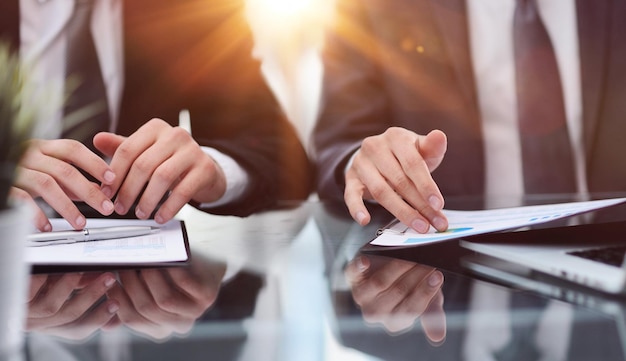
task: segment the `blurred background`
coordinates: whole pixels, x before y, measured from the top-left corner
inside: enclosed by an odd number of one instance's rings
[[[256,42],[254,54],[262,63],[262,69],[266,79],[288,116],[294,124],[305,147],[309,149],[309,135],[316,118],[319,104],[322,70],[320,51],[323,45],[325,27],[332,19],[335,0],[247,0],[247,14]]]

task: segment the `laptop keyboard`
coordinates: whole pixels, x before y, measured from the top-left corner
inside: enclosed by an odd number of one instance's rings
[[[576,251],[568,252],[569,254],[603,263],[617,267],[621,267],[624,262],[624,259],[626,251],[626,246],[616,246],[614,247],[606,247],[594,249],[590,249],[581,251]]]

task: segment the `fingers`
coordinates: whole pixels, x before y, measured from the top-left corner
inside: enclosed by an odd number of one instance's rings
[[[100,191],[99,187],[87,179],[76,167],[80,168],[105,184],[115,180],[115,175],[104,161],[79,142],[72,140],[55,140],[45,141],[41,140],[31,142],[31,146],[20,163],[20,170],[14,186],[28,192],[31,198],[41,197],[76,229],[84,228],[85,218],[74,204],[73,199],[83,201],[104,215],[110,215],[113,211],[113,204],[107,196]],[[48,230],[49,222],[39,212],[36,216],[37,227],[42,230]]]
[[[176,153],[165,156],[157,156],[151,158],[156,159],[162,158],[166,160],[155,162],[155,169],[137,205],[135,212],[138,218],[145,219],[156,209],[164,194],[169,193],[168,197],[160,206],[154,218],[157,222],[162,224],[172,219],[181,208],[194,196],[204,179],[212,179],[211,170],[202,169],[201,164],[204,158],[209,158],[203,153],[194,158],[193,154],[194,146],[187,150],[179,148]],[[134,196],[132,192],[126,194],[126,183],[120,192],[120,197],[129,199]],[[145,157],[152,157],[147,151]]]
[[[114,205],[116,213],[124,215],[136,202],[135,215],[141,219],[147,219],[156,209],[155,220],[159,223],[164,223],[172,219],[179,210],[193,198],[199,201],[206,202],[218,200],[226,190],[226,182],[224,174],[211,158],[205,154],[189,133],[178,127],[173,127],[159,119],[153,119],[128,138],[116,137],[107,133],[99,133],[94,140],[97,147],[103,151],[112,153],[111,167],[116,174],[125,174],[112,183],[103,187],[102,191],[106,194],[117,194]],[[159,204],[167,194],[167,198],[160,206]]]
[[[444,301],[444,297],[442,292],[440,289],[433,298],[421,318],[421,324],[427,338],[433,346],[441,346],[445,340],[447,332],[446,317],[443,307]]]
[[[124,271],[119,273],[120,283],[113,288],[107,293],[108,297],[118,301],[120,305],[116,321],[140,333],[161,341],[173,334],[187,334],[198,317],[202,316],[205,312],[216,300],[222,280],[226,270],[226,265],[220,262],[207,261],[199,258],[188,268],[176,267],[161,269],[146,269],[139,271]]]
[[[361,181],[353,168],[350,168],[346,173],[346,177],[345,179],[346,185],[344,193],[344,200],[353,219],[358,223],[363,226],[369,223],[371,219],[371,217],[365,206],[364,201],[365,185]]]
[[[28,305],[28,313],[29,319],[40,319],[54,317],[71,295],[80,280],[81,275],[77,273],[71,273],[58,277],[50,277],[46,279],[46,284],[41,286],[36,294],[32,297]]]
[[[430,224],[428,216],[434,219],[436,212],[423,199],[419,194],[416,187],[410,183],[409,179],[402,170],[399,164],[395,158],[385,159],[386,157],[379,155],[365,159],[366,155],[357,154],[354,160],[354,166],[356,170],[356,177],[366,185],[369,193],[379,204],[389,211],[401,221],[419,232],[424,233],[428,231]],[[413,205],[407,202],[400,192],[407,194],[412,193]],[[389,178],[394,178],[395,186],[390,184]],[[347,188],[346,188],[346,192],[353,192]]]
[[[346,173],[346,187],[344,198],[353,217],[360,223],[367,219],[366,207],[357,199],[367,194],[388,210],[401,221],[421,233],[427,232],[432,224],[438,231],[444,231],[448,226],[446,216],[441,212],[444,204],[443,198],[430,173],[439,165],[445,153],[447,142],[444,133],[435,130],[426,136],[420,136],[403,128],[390,128],[384,134],[364,139],[360,149],[355,155],[351,167]]]
[[[31,195],[23,189],[12,187],[10,191],[10,197],[13,199],[18,199],[27,204],[28,204],[33,213],[34,213],[33,218],[35,226],[38,230],[43,232],[47,232],[52,230],[52,226],[47,216],[43,210],[37,204]]]
[[[218,200],[225,193],[226,187],[226,178],[224,173],[218,165],[195,144],[188,152],[180,151],[172,158],[173,162],[184,165],[183,161],[190,159],[186,154],[190,154],[194,149],[198,155],[192,158],[195,162],[188,164],[183,177],[176,182],[165,202],[160,207],[155,216],[155,220],[159,223],[164,223],[173,218],[180,209],[192,199],[201,202],[210,202]],[[173,159],[183,157],[178,162]],[[144,202],[144,197],[141,198],[140,204]],[[151,187],[152,180],[148,186]]]
[[[142,270],[142,277],[145,281],[148,290],[158,309],[165,311],[168,313],[182,315],[191,318],[195,315],[194,309],[195,304],[187,295],[183,295],[171,282],[171,281],[165,278],[163,273],[158,270]],[[162,324],[166,319],[161,319]]]
[[[111,184],[116,178],[115,174],[106,162],[99,156],[91,151],[84,145],[78,141],[67,139],[59,139],[55,140],[36,141],[38,152],[36,153],[42,154],[50,158],[62,160],[66,163],[73,165],[83,170],[104,184]],[[27,155],[32,152],[28,151]]]
[[[20,188],[34,196],[41,197],[71,225],[74,229],[83,229],[86,223],[86,219],[78,209],[74,203],[53,177],[47,174],[28,169],[24,169],[19,174],[15,184]],[[39,227],[39,223],[43,224],[43,220],[37,220]]]
[[[143,316],[136,310],[132,300],[121,285],[116,285],[107,292],[108,299],[116,300],[120,306],[117,316],[118,323],[125,325],[131,329],[143,334],[147,335],[156,339],[163,339],[169,336],[171,333]]]
[[[53,327],[44,330],[46,333],[72,340],[83,340],[88,338],[97,331],[105,328],[109,330],[113,328],[115,324],[113,321],[116,317],[116,313],[119,308],[118,302],[114,300],[106,300],[87,312],[79,319],[73,322],[61,326]]]
[[[95,135],[93,141],[95,147],[105,156],[111,159],[117,149],[126,139],[126,137],[112,133],[106,132],[102,132]]]
[[[363,313],[364,320],[371,323],[380,323],[391,333],[402,332],[412,327],[416,319],[424,315],[439,292],[443,281],[443,275],[433,268],[406,261],[394,259],[388,259],[378,266],[372,266],[368,257],[360,255],[346,269],[346,276],[352,287],[352,292],[355,302],[360,306]],[[435,341],[441,334],[440,316],[429,319],[433,338]],[[432,310],[437,310],[434,305]]]
[[[438,322],[441,319],[427,313],[428,311],[433,312],[432,305],[438,295],[441,295],[441,287],[443,283],[443,276],[440,271],[431,269],[430,272],[422,274],[410,273],[409,278],[400,281],[411,287],[407,289],[402,301],[396,305],[392,313],[395,316],[385,321],[390,332],[400,332],[408,329],[413,326],[414,320],[419,319],[424,324],[423,317],[430,316],[426,325],[430,325],[434,335],[441,328]],[[442,307],[443,297],[439,301],[441,306],[439,310],[443,313]],[[406,290],[401,287],[396,290]]]
[[[447,137],[441,130],[433,130],[425,136],[419,136],[416,145],[420,154],[421,154],[430,172],[434,171],[439,166],[443,159],[447,149]]]
[[[136,132],[118,145],[111,159],[111,167],[116,174],[123,174],[125,177],[119,177],[111,184],[103,187],[103,191],[108,194],[117,194],[114,206],[117,213],[122,215],[126,214],[152,175],[156,167],[163,158],[171,156],[170,144],[166,147],[153,147],[157,140],[159,135],[163,128],[170,126],[163,121],[153,119],[144,125]],[[149,149],[151,153],[145,154]]]
[[[368,257],[362,255],[358,256],[345,267],[344,274],[348,282],[352,285],[360,284],[362,282],[366,279],[367,272],[370,266],[370,262]]]
[[[166,269],[166,271],[174,284],[189,297],[194,300],[199,307],[192,314],[193,317],[198,317],[216,301],[225,271],[224,265],[211,265],[200,272],[196,277],[190,272],[184,269],[175,267]]]
[[[126,295],[118,299],[122,305],[119,314],[120,320],[136,331],[146,334],[158,339],[162,339],[168,336],[173,332],[180,334],[185,334],[190,330],[195,319],[181,313],[193,312],[187,308],[193,307],[187,298],[176,291],[170,282],[166,280],[160,270],[144,270],[139,274],[132,271],[120,273],[120,277]],[[117,298],[117,296],[110,294],[110,298]]]
[[[29,284],[29,289],[27,299],[29,302],[33,300],[35,296],[39,293],[40,290],[46,282],[48,278],[48,275],[42,274],[38,275],[35,275],[31,276]]]
[[[119,309],[116,301],[106,301],[93,310],[94,306],[115,283],[115,279],[111,273],[105,273],[96,278],[93,282],[77,292],[77,286],[82,278],[82,274],[74,273],[65,275],[55,280],[48,278],[49,284],[41,288],[29,303],[29,308],[27,325],[28,329],[52,329],[64,326],[68,329],[73,329],[79,325],[93,330],[107,323]]]

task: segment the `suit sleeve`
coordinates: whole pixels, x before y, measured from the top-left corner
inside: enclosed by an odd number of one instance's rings
[[[151,118],[158,117],[176,126],[179,111],[186,108],[190,111],[193,136],[200,145],[213,147],[235,159],[250,175],[250,184],[247,193],[236,202],[205,210],[212,213],[245,216],[257,211],[273,208],[307,198],[312,188],[312,166],[293,126],[288,120],[262,76],[259,62],[252,57],[253,38],[244,15],[243,2],[222,0],[213,1],[185,0],[178,1],[160,0],[134,0],[125,2],[126,65],[125,70],[126,83],[122,105],[119,134],[130,134]]]
[[[314,160],[318,170],[317,179],[317,190],[321,199],[343,199],[344,184],[344,169],[348,160],[364,138],[384,132],[390,125],[386,95],[383,88],[384,84],[379,69],[379,48],[370,27],[368,15],[360,2],[339,0],[337,8],[337,15],[334,24],[328,32],[323,56],[324,66],[324,77],[320,116],[314,130],[313,140],[314,148]]]

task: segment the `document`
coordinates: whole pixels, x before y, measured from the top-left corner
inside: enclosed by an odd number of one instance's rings
[[[26,261],[32,265],[61,266],[90,265],[147,265],[187,261],[189,257],[189,249],[187,236],[183,221],[177,220],[172,220],[165,224],[161,225],[151,220],[89,218],[85,227],[94,229],[102,227],[137,226],[143,226],[158,227],[156,231],[146,235],[102,240],[93,240],[63,244],[56,244],[34,247],[30,246],[26,247]],[[53,231],[72,230],[71,226],[63,219],[51,219]]]
[[[446,232],[439,232],[431,226],[430,230],[422,235],[396,220],[379,231],[377,236],[370,244],[381,246],[409,246],[427,244],[479,234],[523,227],[543,223],[610,206],[625,202],[626,198],[613,198],[600,200],[517,207],[488,210],[465,211],[451,210],[442,210],[448,219],[449,227]]]

